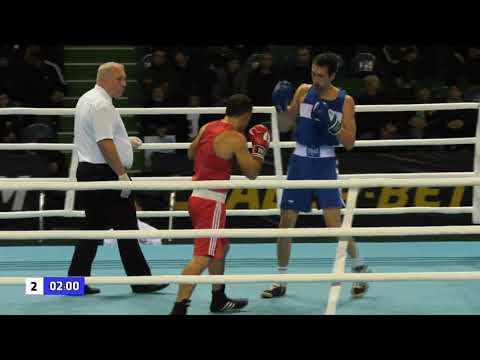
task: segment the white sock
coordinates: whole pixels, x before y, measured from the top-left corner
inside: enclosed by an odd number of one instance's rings
[[[288,266],[278,266],[278,270],[279,274],[288,274]],[[282,286],[286,286],[287,283],[285,282],[279,282],[278,284]]]
[[[351,258],[351,261],[352,271],[359,266],[360,266],[364,265],[363,258],[359,257],[354,257],[356,258]]]

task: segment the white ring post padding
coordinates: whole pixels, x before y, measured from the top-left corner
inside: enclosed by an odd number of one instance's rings
[[[356,206],[359,190],[358,188],[348,189],[346,209],[345,207],[346,213],[340,226],[345,229],[351,229],[353,223],[354,211]],[[347,254],[348,238],[339,238],[334,264],[332,271],[335,274],[341,274],[345,273],[345,266]],[[335,315],[337,305],[341,292],[341,283],[335,281],[331,286],[329,293],[328,300],[325,312],[325,315]]]
[[[79,162],[79,157],[77,152],[73,152],[71,158],[69,170],[69,178],[73,180],[75,179],[76,181],[76,174]],[[64,204],[64,209],[67,211],[72,211],[74,207],[75,199],[75,192],[76,191],[70,190],[66,192],[66,194]]]
[[[123,189],[140,190],[180,190],[203,189],[265,189],[288,188],[292,189],[319,188],[363,188],[386,187],[425,187],[432,186],[443,187],[480,185],[480,177],[474,176],[470,177],[439,179],[387,179],[383,178],[371,179],[325,180],[230,180],[196,181],[141,181],[137,182],[127,181],[104,181],[82,182],[42,181],[37,181],[32,178],[25,180],[20,179],[16,182],[0,180],[0,190],[54,190],[58,191],[73,190],[91,191],[98,190],[119,190]]]
[[[225,283],[266,283],[286,281],[287,282],[306,282],[310,283],[317,282],[349,282],[366,281],[371,282],[394,281],[447,281],[470,280],[480,280],[480,272],[404,272],[400,273],[368,273],[320,274],[284,274],[232,275],[163,275],[141,276],[103,276],[85,277],[85,283],[89,285],[111,284],[118,285],[173,283],[218,284]],[[25,285],[26,277],[0,277],[0,285]]]
[[[473,167],[475,176],[480,176],[480,146],[477,141],[474,147]],[[472,201],[473,207],[478,209],[480,205],[480,188],[475,186],[472,190]],[[477,140],[478,138],[480,142],[480,110],[477,115],[476,134]],[[474,211],[472,215],[472,223],[479,223],[479,216],[478,211]]]
[[[341,228],[295,228],[289,229],[267,228],[232,229],[189,229],[167,230],[60,230],[34,231],[0,231],[0,240],[27,240],[50,239],[55,240],[78,239],[103,239],[107,238],[128,239],[155,238],[190,239],[200,237],[253,238],[304,237],[338,237],[343,236],[374,237],[403,236],[462,235],[480,235],[480,225],[465,226],[393,227],[369,227],[345,229]]]
[[[278,117],[276,111],[271,114],[271,118],[272,140],[271,145],[274,157],[274,162],[275,176],[277,180],[281,180],[284,173],[283,169],[282,154],[280,146],[281,144],[280,137],[280,133],[278,123]],[[282,197],[283,189],[279,188],[276,190],[277,208],[280,208],[280,200]],[[249,143],[250,148],[251,143]]]

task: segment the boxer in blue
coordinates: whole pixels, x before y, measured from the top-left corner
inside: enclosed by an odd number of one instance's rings
[[[334,146],[340,143],[348,150],[352,149],[356,140],[355,107],[353,98],[332,84],[339,65],[336,54],[327,53],[318,55],[313,61],[311,69],[312,84],[301,84],[296,90],[291,101],[293,89],[288,81],[280,81],[276,86],[272,95],[273,102],[279,114],[279,121],[284,129],[292,128],[297,119],[296,136],[296,147],[290,158],[287,179],[292,180],[336,180],[338,175],[337,162]],[[316,199],[317,207],[323,209],[324,219],[327,227],[341,227],[341,214],[340,209],[344,206],[339,189],[285,189],[281,202],[281,211],[280,228],[295,228],[299,212],[310,212],[312,199]],[[277,243],[278,271],[282,274],[287,273],[291,249],[291,238],[278,238]],[[364,264],[354,240],[349,237],[347,252],[352,260],[352,272],[369,272],[368,267]],[[287,283],[279,283],[266,290],[260,295],[264,298],[271,298],[286,295]],[[362,297],[368,291],[368,284],[364,282],[353,283],[351,293],[354,298]]]

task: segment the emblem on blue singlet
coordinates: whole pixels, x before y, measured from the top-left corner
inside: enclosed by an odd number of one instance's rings
[[[333,111],[335,110],[328,109],[328,114],[331,121],[332,119],[332,122],[336,121],[337,116],[337,112]]]

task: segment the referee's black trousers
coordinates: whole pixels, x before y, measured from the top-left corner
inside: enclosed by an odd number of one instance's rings
[[[132,194],[127,198],[120,198],[120,190],[96,190],[92,191],[78,191],[78,198],[81,208],[86,210],[86,230],[104,230],[113,228],[115,230],[138,230],[138,226],[135,206]],[[142,276],[151,275],[150,269],[144,257],[137,239],[118,239],[118,245],[121,258],[127,276]],[[79,240],[76,246],[68,273],[69,276],[90,276],[93,261],[99,244],[102,240]],[[80,162],[76,174],[78,181],[109,181],[118,180],[118,177],[108,164],[95,164]],[[131,288],[141,287],[137,285]]]

